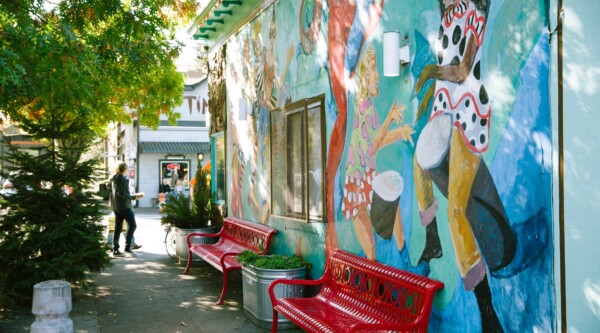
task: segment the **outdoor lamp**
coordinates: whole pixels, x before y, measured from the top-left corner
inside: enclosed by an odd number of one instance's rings
[[[199,161],[202,161],[203,159],[203,153],[199,153],[198,156],[197,155]]]
[[[403,64],[410,62],[410,53],[409,46],[407,45],[400,47],[400,35],[398,31],[390,31],[388,32],[384,32],[383,37],[383,48],[384,76],[398,76],[401,62]]]

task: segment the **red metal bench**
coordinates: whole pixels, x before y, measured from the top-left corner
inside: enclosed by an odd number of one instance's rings
[[[444,287],[441,282],[362,258],[344,251],[338,250],[332,255],[322,277],[317,280],[301,280],[279,279],[271,283],[269,291],[273,307],[273,316],[272,333],[277,331],[277,313],[282,314],[307,332],[378,332],[382,331],[403,332],[427,332],[434,293]],[[323,285],[318,295],[306,298],[284,298],[276,299],[274,292],[277,284],[314,285]]]
[[[237,255],[245,250],[251,250],[258,253],[268,253],[272,237],[277,231],[267,226],[230,217],[224,220],[223,228],[216,234],[210,234],[194,232],[187,235],[187,245],[189,250],[188,261],[184,274],[188,273],[193,258],[192,254],[195,254],[223,273],[223,287],[222,292],[217,304],[222,304],[227,290],[228,278],[228,272],[234,270],[241,270],[241,265],[237,260]],[[191,244],[191,238],[200,236],[207,237],[219,237],[219,240],[213,244]]]

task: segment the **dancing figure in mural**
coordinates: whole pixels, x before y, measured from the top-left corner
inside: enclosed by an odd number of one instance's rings
[[[231,165],[231,184],[230,191],[231,195],[230,202],[232,215],[236,217],[243,217],[242,202],[241,200],[242,196],[241,190],[242,186],[243,171],[245,168],[245,160],[243,152],[239,144],[239,137],[238,137],[235,122],[230,122],[232,136],[231,140],[232,144]],[[231,113],[229,117],[234,117]]]
[[[277,63],[275,55],[275,38],[277,34],[275,8],[273,8],[269,28],[268,47],[263,47],[260,38],[255,38],[253,42],[255,46],[258,66],[261,70],[257,72],[256,91],[257,100],[253,108],[257,111],[253,117],[253,129],[250,133],[253,143],[252,175],[248,200],[248,204],[253,209],[258,220],[262,224],[267,224],[270,213],[270,196],[267,189],[270,182],[269,178],[270,172],[268,162],[270,158],[268,153],[270,126],[270,111],[276,106],[283,106],[291,100],[283,82],[294,54],[294,46],[289,47],[285,66],[281,77],[279,76]],[[256,23],[254,29],[256,37],[261,26]]]
[[[420,260],[424,261],[442,257],[442,250],[438,234],[436,217],[437,203],[433,193],[432,182],[448,199],[448,220],[455,257],[465,290],[474,290],[482,317],[482,328],[484,332],[499,332],[503,330],[492,304],[492,297],[486,274],[486,267],[493,271],[508,265],[514,257],[516,244],[493,180],[481,155],[488,149],[491,114],[490,102],[481,78],[480,55],[490,0],[444,0],[439,2],[443,13],[436,48],[438,63],[425,66],[414,88],[418,94],[428,79],[435,80],[426,93],[418,112],[418,118],[433,98],[429,120],[419,137],[415,154],[414,175],[421,222],[426,228],[426,244]]]
[[[375,165],[374,157],[380,149],[398,140],[408,141],[413,144],[411,136],[415,131],[406,124],[392,130],[388,129],[392,123],[401,124],[404,116],[404,106],[392,105],[385,120],[380,126],[373,99],[379,94],[378,82],[379,76],[377,71],[376,56],[372,47],[368,47],[365,51],[356,76],[357,88],[356,107],[347,159],[342,211],[346,219],[352,219],[356,235],[367,258],[372,260],[376,260],[375,245],[373,231],[384,239],[389,240],[393,235],[403,263],[402,268],[409,270],[421,275],[427,275],[429,266],[424,261],[416,267],[412,267],[405,244],[401,212],[399,208],[399,202],[403,187],[402,178],[398,172],[391,170],[379,173]]]
[[[328,22],[328,47],[329,72],[332,92],[337,108],[337,115],[331,135],[327,159],[327,215],[333,222],[336,218],[336,204],[335,199],[336,183],[345,144],[347,121],[347,96],[346,83],[353,74],[364,40],[370,36],[378,25],[381,15],[384,1],[359,0],[355,1],[329,1]],[[326,253],[326,258],[339,247],[335,223],[328,223],[327,228],[325,249]],[[368,13],[367,20],[363,20],[363,16],[356,15],[358,6]],[[350,40],[352,28],[355,28],[353,37],[359,36],[359,38]],[[321,1],[315,1],[314,6],[321,5]]]

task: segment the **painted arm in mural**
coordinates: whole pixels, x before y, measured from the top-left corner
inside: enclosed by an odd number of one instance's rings
[[[403,120],[404,114],[405,106],[394,103],[390,109],[388,115],[385,120],[380,129],[377,133],[374,138],[371,152],[369,153],[369,157],[373,156],[382,148],[400,139],[410,142],[411,146],[415,146],[411,135],[415,132],[411,127],[406,124],[398,128],[388,131],[390,124],[393,122],[397,124],[401,124]]]
[[[423,87],[426,81],[430,79],[435,79],[448,81],[461,84],[466,80],[473,64],[478,47],[473,36],[471,36],[468,42],[464,57],[458,65],[445,65],[441,66],[433,64],[427,65],[423,70],[415,86],[415,92],[418,93]]]
[[[293,45],[292,44],[288,50],[285,67],[281,76],[276,78],[277,82],[276,81],[277,87],[279,90],[283,87],[291,61],[294,55],[295,49]]]

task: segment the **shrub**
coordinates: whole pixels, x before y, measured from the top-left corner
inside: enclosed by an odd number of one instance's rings
[[[161,225],[168,225],[183,229],[192,229],[205,228],[209,227],[210,220],[211,216],[210,189],[205,171],[199,169],[196,174],[196,181],[193,190],[193,195],[191,200],[182,193],[175,195],[170,195],[168,202],[163,207],[163,215],[161,218]]]
[[[310,269],[312,265],[304,260],[300,257],[295,255],[289,256],[273,254],[269,255],[259,254],[249,250],[245,250],[238,255],[237,260],[244,265],[251,266],[255,268],[272,269],[292,269],[306,267]]]

